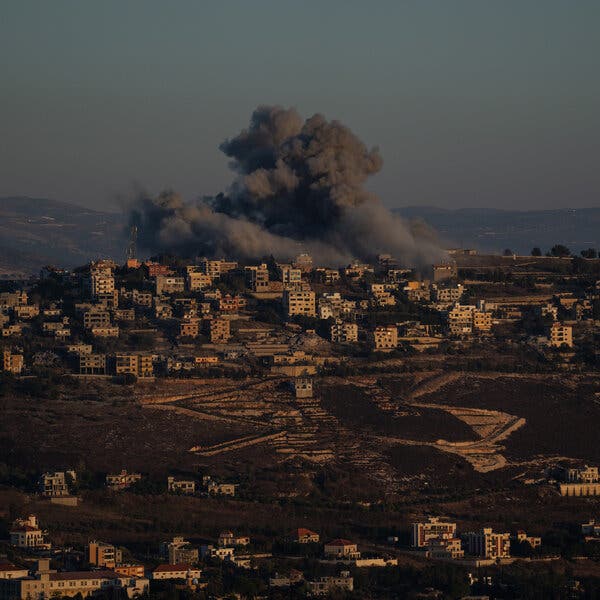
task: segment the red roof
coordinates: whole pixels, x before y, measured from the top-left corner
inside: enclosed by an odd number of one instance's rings
[[[153,572],[173,572],[186,571],[191,568],[189,564],[177,564],[173,565],[167,564],[161,564],[156,567]]]
[[[317,533],[306,528],[298,528],[295,532],[298,538],[306,536],[313,536],[318,535]]]
[[[336,539],[326,544],[328,546],[344,546],[357,545],[353,542],[345,539]]]

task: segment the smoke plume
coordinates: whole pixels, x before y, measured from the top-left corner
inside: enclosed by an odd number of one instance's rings
[[[189,255],[221,256],[255,258],[271,254],[280,259],[288,259],[303,251],[308,252],[322,264],[344,264],[355,258],[365,259],[379,253],[390,253],[404,264],[417,264],[437,258],[442,254],[430,233],[420,228],[413,228],[388,210],[377,197],[363,189],[367,178],[381,170],[382,159],[377,149],[369,149],[346,127],[336,121],[328,121],[319,113],[304,121],[295,109],[286,109],[279,106],[260,106],[254,111],[248,128],[222,144],[220,148],[228,158],[236,177],[227,193],[189,203],[173,192],[165,191],[155,198],[141,193],[131,211],[131,222],[138,225],[140,244],[152,251],[171,251]]]

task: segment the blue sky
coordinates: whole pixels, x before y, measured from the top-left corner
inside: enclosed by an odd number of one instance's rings
[[[385,167],[368,185],[390,206],[425,204],[448,207],[485,206],[516,208],[600,206],[600,2],[583,0],[411,1],[272,1],[65,1],[39,2],[3,0],[0,24],[0,194],[48,197],[103,208],[114,206],[116,197],[129,191],[134,181],[153,191],[170,186],[190,198],[223,190],[233,178],[217,145],[246,125],[253,108],[260,103],[294,106],[306,117],[317,111],[344,122],[368,144],[380,146]]]

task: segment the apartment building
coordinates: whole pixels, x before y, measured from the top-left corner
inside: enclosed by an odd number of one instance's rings
[[[316,316],[316,296],[314,291],[310,290],[284,290],[283,295],[283,305],[286,316],[289,317],[299,315],[314,317]]]
[[[95,328],[102,328],[107,327],[111,325],[111,315],[109,311],[105,310],[97,310],[89,310],[84,313],[83,318],[83,324],[85,328],[89,330]]]
[[[200,578],[201,572],[199,569],[190,567],[188,564],[164,564],[162,565],[158,565],[152,572],[152,580],[159,580],[178,579],[182,580],[196,580]]]
[[[457,526],[456,523],[443,520],[438,517],[430,517],[426,520],[421,522],[413,523],[412,528],[412,548],[422,548],[427,547],[430,540],[446,536],[456,537]]]
[[[264,262],[260,265],[256,266],[248,266],[244,269],[247,287],[254,293],[266,292],[270,290],[270,280],[268,267]]]
[[[462,305],[458,303],[448,312],[447,319],[449,331],[451,335],[462,336],[470,335],[474,333],[485,333],[490,331],[492,327],[492,317],[491,312],[485,310],[483,306],[479,307],[472,305]]]
[[[429,539],[427,546],[426,553],[428,557],[436,559],[449,559],[456,560],[464,558],[465,553],[463,549],[461,540],[450,534],[442,534],[441,536]]]
[[[169,542],[162,542],[160,548],[160,553],[162,557],[168,559],[168,563],[171,565],[182,564],[188,564],[188,565],[197,563],[199,558],[199,553],[197,548],[192,547],[189,541],[185,540],[182,536],[176,536]]]
[[[432,266],[433,283],[437,283],[442,281],[446,281],[450,279],[456,278],[458,275],[457,263],[453,262],[452,263],[436,264]]]
[[[554,322],[550,330],[550,346],[557,348],[564,346],[573,347],[572,331],[572,327],[564,325],[559,322]]]
[[[198,337],[200,330],[200,324],[198,318],[186,318],[181,321],[179,325],[179,337],[187,337],[194,338]]]
[[[3,360],[2,365],[3,371],[9,373],[17,375],[21,374],[24,366],[24,358],[22,354],[13,353],[9,350],[3,350]]]
[[[488,559],[510,558],[510,533],[494,533],[492,528],[484,528],[478,532],[469,532],[462,535],[463,544],[467,553],[471,555]]]
[[[231,337],[230,326],[230,321],[226,319],[216,318],[212,318],[210,319],[206,319],[208,331],[208,333],[211,343],[227,343]]]
[[[207,490],[209,494],[214,495],[218,495],[235,496],[238,485],[230,483],[222,482],[218,482],[211,480],[207,482]]]
[[[330,337],[332,342],[337,343],[356,343],[358,340],[358,325],[355,323],[349,323],[340,321],[336,321],[330,328]]]
[[[109,326],[102,326],[92,327],[91,333],[94,337],[103,338],[118,338],[120,330],[118,325],[111,325]]]
[[[177,276],[157,275],[155,279],[155,293],[159,296],[163,294],[183,293],[185,290],[185,285],[186,281],[184,277]]]
[[[107,375],[107,360],[105,354],[79,354],[79,373],[82,375]]]
[[[300,253],[292,262],[292,266],[297,269],[301,270],[301,272],[306,273],[311,271],[313,267],[313,259],[309,254],[305,253]]]
[[[187,281],[188,291],[194,291],[203,290],[211,287],[213,282],[212,276],[201,272],[193,271],[188,271],[187,276]]]
[[[112,569],[118,564],[122,562],[122,554],[121,550],[113,545],[98,541],[91,541],[88,545],[88,551],[87,556],[89,564],[101,567]]]
[[[453,286],[441,286],[433,283],[431,290],[432,300],[440,304],[452,304],[460,301],[464,293],[464,287],[460,284]]]
[[[246,307],[246,300],[243,296],[226,294],[219,299],[218,303],[218,307],[221,312],[225,312],[234,313]]]
[[[99,269],[90,271],[90,277],[89,282],[91,295],[95,298],[99,296],[103,296],[112,295],[115,290],[115,283],[112,270],[108,269]]]
[[[115,356],[115,373],[118,375],[130,374],[139,377],[150,377],[154,375],[153,360],[151,355],[131,353],[117,353]]]
[[[288,265],[280,266],[281,279],[284,286],[284,288],[288,288],[293,289],[298,286],[302,285],[302,270]]]
[[[142,307],[151,308],[153,304],[153,300],[154,296],[151,292],[145,292],[134,289],[132,292],[132,301],[134,304]]]
[[[324,268],[320,268],[316,269],[318,281],[326,285],[332,285],[338,282],[340,278],[340,274],[338,270],[334,269]]]
[[[36,305],[18,305],[13,308],[13,315],[18,319],[27,320],[35,318],[39,315],[39,307]]]
[[[377,326],[371,334],[373,346],[375,350],[389,350],[397,348],[398,344],[398,331],[396,326]]]

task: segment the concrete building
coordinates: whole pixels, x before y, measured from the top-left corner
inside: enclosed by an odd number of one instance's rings
[[[5,562],[3,558],[0,562],[0,579],[17,579],[27,577],[29,573],[28,569],[18,567],[10,562]]]
[[[315,580],[307,581],[308,594],[314,596],[326,595],[337,589],[350,592],[354,590],[353,579],[348,571],[343,571],[337,576],[322,576]]]
[[[298,285],[302,283],[302,273],[301,269],[292,267],[287,265],[280,267],[281,279],[285,288],[293,288]]]
[[[183,564],[197,564],[199,557],[198,549],[193,547],[190,543],[181,536],[176,536],[169,542],[165,542],[161,544],[160,552],[162,557],[167,559],[170,565]]]
[[[438,517],[429,517],[426,521],[413,523],[412,528],[412,548],[423,548],[427,547],[430,540],[439,538],[445,536],[456,537],[457,523],[445,521]]]
[[[129,353],[117,353],[115,356],[115,371],[116,375],[121,375],[130,374],[139,377],[150,377],[154,375],[154,370],[152,356],[148,355]]]
[[[149,581],[145,578],[138,578],[126,576],[107,570],[67,572],[58,572],[50,570],[48,559],[38,560],[37,569],[33,575],[28,577],[15,579],[0,579],[0,598],[8,600],[33,600],[56,597],[71,597],[79,595],[86,597],[94,595],[101,591],[118,590],[122,591],[130,598],[147,593]]]
[[[360,552],[358,551],[357,544],[345,539],[336,539],[329,542],[324,545],[324,554],[326,558],[331,559],[352,560],[361,558]]]
[[[218,495],[235,496],[238,485],[230,483],[222,483],[211,480],[207,485],[207,490],[209,494],[214,495]]]
[[[398,331],[396,326],[377,326],[371,334],[373,346],[375,350],[389,350],[397,348],[398,344]]]
[[[175,477],[169,476],[167,480],[168,486],[168,492],[173,493],[183,494],[190,495],[195,493],[196,489],[196,483],[194,480],[190,480],[176,479]]]
[[[51,472],[45,473],[40,477],[39,484],[40,493],[45,497],[52,498],[69,496],[69,481],[75,481],[75,474],[72,470],[65,472]]]
[[[299,528],[291,532],[288,537],[291,542],[303,544],[312,543],[319,543],[320,539],[319,534],[306,528]]]
[[[186,318],[181,321],[179,325],[179,337],[187,337],[194,338],[198,337],[200,330],[200,322],[198,318],[191,317],[193,318]]]
[[[284,290],[283,295],[283,305],[286,316],[289,317],[299,315],[314,317],[316,316],[316,296],[314,291],[310,290]]]
[[[484,528],[478,532],[469,532],[462,535],[463,542],[466,552],[471,555],[488,559],[510,558],[510,533],[494,533],[492,528]]]
[[[177,276],[157,275],[155,279],[155,293],[158,297],[163,294],[184,293],[186,281],[184,277]]]
[[[161,580],[178,579],[187,581],[198,580],[201,575],[201,570],[191,567],[187,564],[163,564],[157,566],[152,572],[152,580]]]
[[[212,286],[213,280],[211,276],[201,272],[193,271],[188,271],[187,276],[187,286],[189,291],[196,291],[208,289]]]
[[[426,553],[428,557],[436,559],[447,559],[458,560],[463,559],[465,553],[463,549],[461,540],[450,534],[442,534],[441,536],[429,539],[427,544]]]
[[[231,337],[230,326],[230,321],[227,319],[213,317],[204,321],[207,323],[208,333],[211,343],[227,343]]]
[[[541,537],[527,535],[526,531],[520,530],[511,538],[518,543],[526,543],[530,545],[532,549],[540,547],[542,542]]]
[[[130,473],[126,470],[122,470],[119,474],[106,474],[106,484],[109,489],[116,490],[121,490],[129,487],[142,479],[141,473]]]
[[[112,270],[106,269],[99,270],[92,270],[90,273],[90,290],[92,297],[96,298],[100,296],[112,295],[115,290],[115,285]]]
[[[229,531],[224,531],[219,534],[218,542],[217,542],[220,547],[229,547],[248,546],[250,543],[250,538],[247,536],[236,536],[233,532]]]
[[[337,343],[356,343],[358,340],[358,325],[355,323],[351,323],[343,322],[338,320],[330,327],[330,337],[332,342]]]
[[[17,375],[21,374],[24,366],[24,358],[22,354],[17,354],[13,353],[9,350],[3,350],[3,361],[2,366],[4,372],[11,373]]]
[[[550,330],[550,346],[557,348],[564,346],[573,347],[572,331],[572,327],[564,325],[558,322],[554,322]]]
[[[432,279],[434,283],[445,281],[458,277],[458,271],[456,262],[449,263],[439,264],[432,265]]]
[[[45,533],[40,527],[36,515],[30,515],[25,519],[18,519],[14,521],[9,532],[11,545],[21,548],[48,549],[52,546],[45,541]]]
[[[586,465],[584,468],[572,468],[562,469],[560,475],[564,482],[559,485],[560,492],[562,496],[596,496],[600,495],[600,476],[598,467],[591,467]]]
[[[269,271],[267,265],[263,263],[263,264],[256,266],[248,266],[244,268],[246,283],[247,287],[254,293],[267,292],[270,288],[270,282]]]
[[[120,330],[118,326],[114,325],[112,326],[94,327],[91,329],[91,333],[94,337],[103,338],[118,338]]]
[[[122,553],[120,549],[112,545],[97,541],[91,541],[88,545],[88,551],[87,556],[89,564],[99,567],[104,567],[112,570],[116,565],[122,562]]]
[[[313,398],[313,383],[312,379],[305,377],[297,377],[293,383],[295,397],[300,399],[305,398]]]
[[[107,366],[106,355],[102,354],[79,354],[79,373],[83,375],[106,375],[107,371]]]
[[[83,324],[85,328],[89,330],[94,328],[101,327],[107,327],[111,325],[111,315],[109,311],[100,309],[96,309],[92,310],[89,310],[83,314]]]

